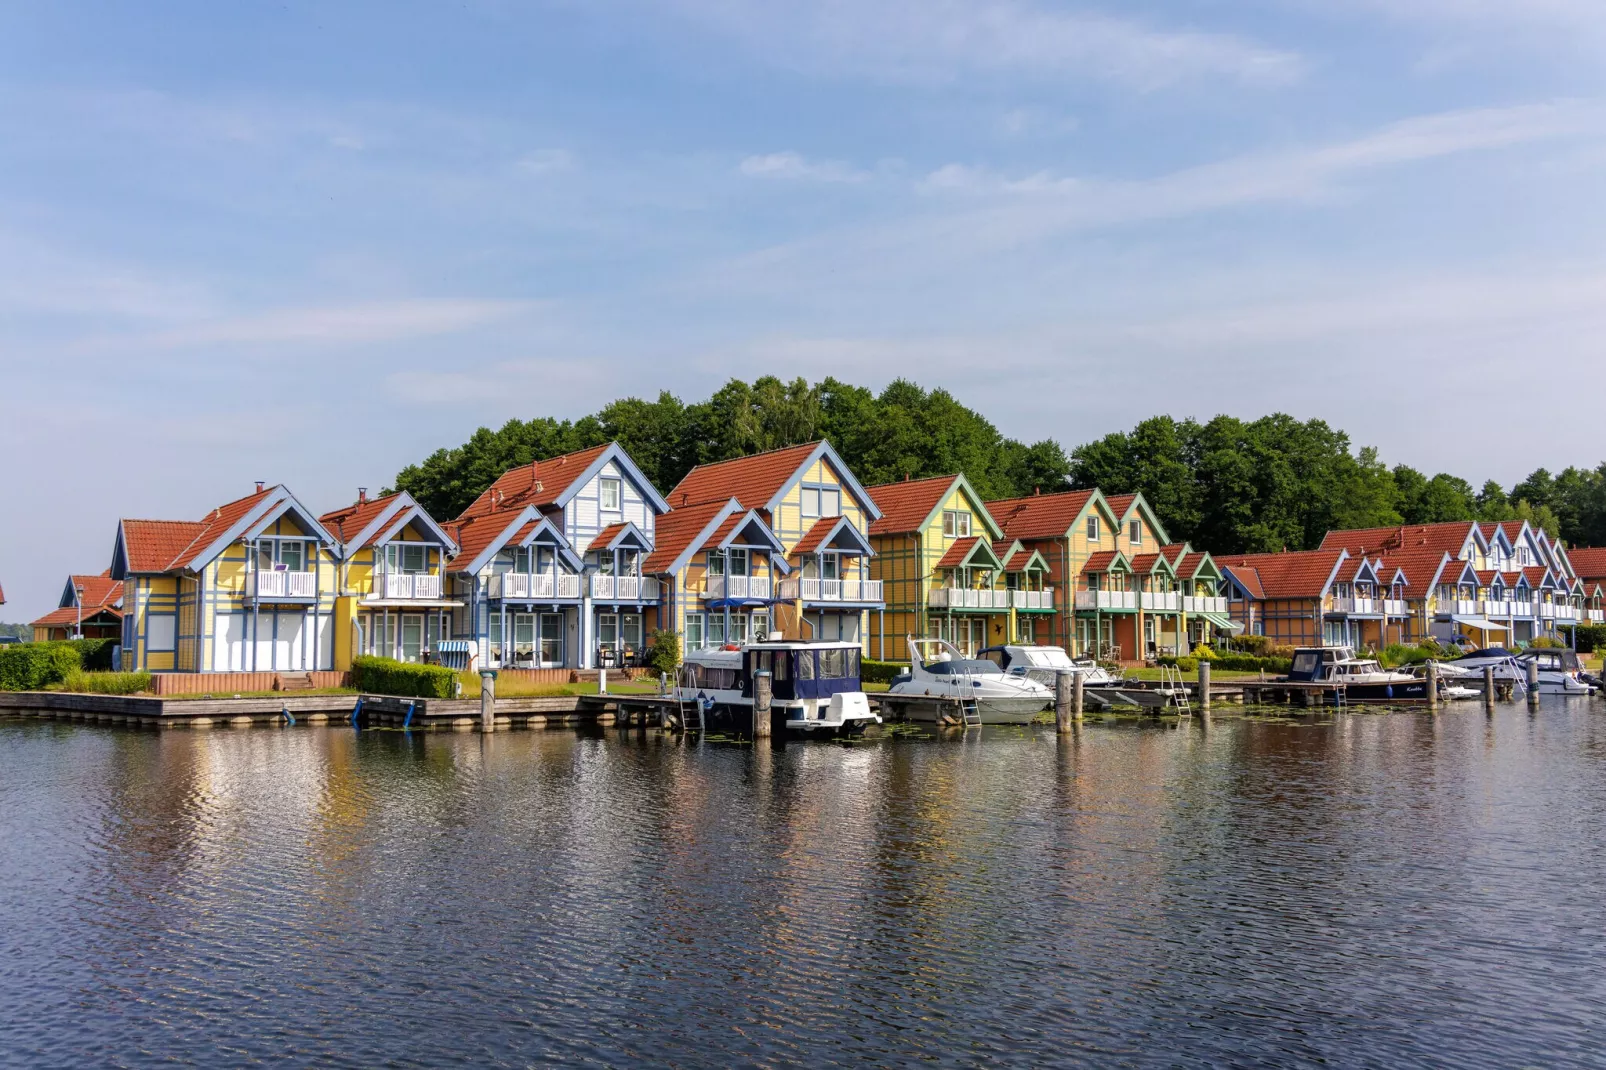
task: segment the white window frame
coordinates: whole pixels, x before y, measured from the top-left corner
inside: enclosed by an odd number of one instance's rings
[[[602,512],[622,512],[622,479],[615,477],[604,477],[599,480],[599,505]]]
[[[1086,537],[1089,542],[1093,543],[1097,543],[1101,541],[1100,523],[1098,516],[1090,516],[1087,518],[1086,533]]]
[[[1128,523],[1128,536],[1130,545],[1139,546],[1142,544],[1142,528],[1141,521],[1134,519]]]
[[[800,494],[800,507],[801,515],[805,517],[821,517],[821,489],[814,487],[803,487]]]

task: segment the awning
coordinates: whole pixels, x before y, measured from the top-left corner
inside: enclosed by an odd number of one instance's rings
[[[1212,612],[1205,612],[1197,614],[1217,628],[1223,630],[1236,633],[1244,630],[1244,625],[1223,614]]]
[[[1452,622],[1487,632],[1493,630],[1508,630],[1506,625],[1491,621],[1485,618],[1470,616],[1452,615]]]
[[[359,609],[378,608],[390,608],[437,609],[461,607],[465,604],[461,601],[446,599],[417,599],[413,600],[395,599],[374,599],[361,601],[357,604]]]

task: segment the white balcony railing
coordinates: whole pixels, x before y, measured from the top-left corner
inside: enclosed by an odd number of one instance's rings
[[[1382,599],[1383,614],[1390,617],[1403,617],[1411,615],[1406,600],[1400,599]]]
[[[1016,590],[1009,592],[1011,604],[1016,610],[1051,610],[1055,608],[1054,597],[1054,589],[1046,586],[1042,591]]]
[[[317,592],[316,575],[310,571],[253,571],[250,594],[257,598],[287,597],[292,598],[315,598]]]
[[[1558,605],[1554,607],[1555,611],[1555,619],[1562,621],[1576,621],[1578,618],[1578,611],[1576,607],[1569,605]]]
[[[1143,609],[1147,611],[1164,612],[1179,612],[1181,607],[1181,595],[1174,592],[1142,592],[1141,597],[1141,604]]]
[[[734,576],[711,575],[706,578],[704,597],[712,600],[735,599],[748,599],[767,600],[771,598],[772,582],[770,576]]]
[[[390,600],[397,599],[432,600],[441,598],[441,576],[429,574],[408,574],[380,573],[374,576],[373,598]]]
[[[1006,590],[992,590],[940,587],[930,590],[930,605],[934,608],[993,610],[994,609],[1008,609],[1010,601],[1010,592]]]
[[[1374,615],[1380,612],[1377,599],[1365,597],[1343,596],[1334,596],[1330,599],[1332,612],[1360,615]]]
[[[1512,616],[1513,603],[1506,600],[1483,600],[1481,604],[1480,612],[1484,617],[1497,620],[1506,619]]]
[[[491,577],[488,590],[490,598],[540,600],[553,599],[578,599],[580,595],[580,577],[572,573],[542,574],[507,573]]]
[[[658,582],[655,578],[626,575],[615,576],[611,575],[593,574],[591,578],[591,596],[597,599],[623,601],[658,601]]]
[[[882,602],[882,581],[853,579],[831,580],[793,577],[783,580],[780,585],[780,598],[784,600],[800,599],[807,602]]]
[[[1555,619],[1558,607],[1550,603],[1541,603],[1539,606],[1539,614],[1542,619]]]
[[[1075,605],[1077,610],[1133,610],[1137,608],[1137,593],[1128,591],[1084,591],[1075,593]]]
[[[1606,622],[1606,610],[1600,609],[1587,609],[1588,619],[1589,623],[1601,623]]]
[[[1209,596],[1183,595],[1182,600],[1182,610],[1187,613],[1213,613],[1226,614],[1228,610],[1228,602],[1225,596]]]

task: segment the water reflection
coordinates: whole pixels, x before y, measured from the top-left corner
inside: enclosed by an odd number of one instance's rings
[[[1072,734],[1011,730],[843,747],[816,744],[700,745],[641,730],[440,734],[314,729],[154,733],[0,722],[9,768],[0,785],[0,986],[13,1058],[36,1063],[292,1060],[351,1065],[666,1060],[685,1064],[1113,1061],[1174,1064],[1586,1062],[1602,999],[1599,823],[1606,814],[1606,705],[1559,698],[1542,706],[1265,722],[1217,715],[1210,725],[1090,724]]]

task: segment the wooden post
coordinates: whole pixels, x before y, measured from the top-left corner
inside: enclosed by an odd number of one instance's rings
[[[1055,683],[1055,710],[1057,731],[1062,734],[1071,732],[1073,728],[1072,701],[1073,677],[1080,675],[1063,669],[1056,674]]]
[[[1526,664],[1526,678],[1528,703],[1536,706],[1539,702],[1539,667],[1537,659],[1529,659]]]
[[[607,668],[599,668],[599,696],[607,693]]]
[[[1211,698],[1210,694],[1211,682],[1211,666],[1209,660],[1200,657],[1198,667],[1199,695],[1199,703],[1201,712],[1209,715],[1211,707]]]
[[[1078,723],[1083,719],[1084,703],[1084,691],[1085,681],[1083,672],[1073,673],[1072,690],[1072,711],[1074,719]]]
[[[1491,665],[1483,667],[1484,703],[1487,710],[1494,711],[1496,701],[1495,668]]]
[[[1436,712],[1439,704],[1437,664],[1430,660],[1426,666],[1426,698],[1429,709]]]
[[[772,678],[770,672],[761,670],[753,675],[753,692],[754,696],[753,709],[752,734],[754,739],[771,737],[772,727],[771,715],[772,705]]]
[[[481,723],[482,731],[488,733],[495,732],[495,682],[497,675],[497,670],[491,669],[482,669],[480,673],[482,684],[480,697],[481,701]]]

